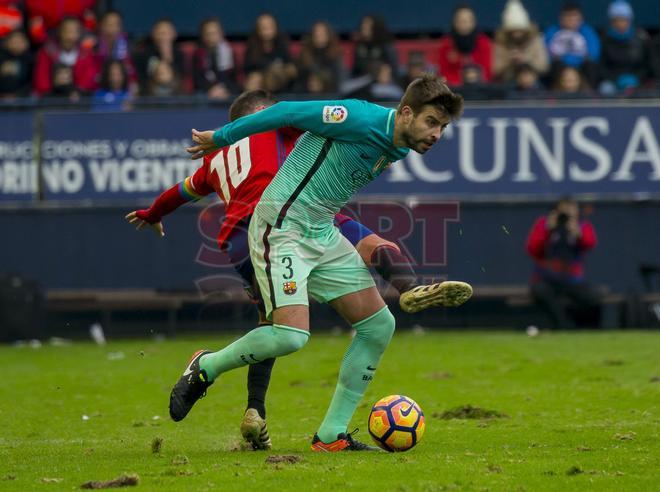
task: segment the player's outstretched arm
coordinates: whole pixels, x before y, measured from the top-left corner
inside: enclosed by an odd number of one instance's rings
[[[196,191],[193,185],[193,181],[197,173],[203,174],[206,170],[202,167],[194,175],[175,185],[164,192],[154,201],[150,208],[131,212],[124,217],[131,224],[135,225],[137,230],[141,230],[146,226],[150,226],[161,238],[165,235],[162,223],[162,217],[171,213],[182,205],[189,202],[198,200],[204,196],[210,190],[203,190],[203,193]]]
[[[360,100],[346,100],[344,101],[310,101],[280,102],[261,111],[242,117],[214,132],[192,130],[192,138],[194,145],[186,149],[193,159],[198,159],[220,148],[234,143],[250,135],[285,127],[292,127],[330,138],[335,138],[350,141],[362,141],[369,128],[367,123],[375,105]]]
[[[147,218],[148,216],[147,210],[136,210],[126,215],[125,218],[129,223],[135,225],[138,231],[142,229],[147,226],[151,227],[158,236],[163,237],[165,235],[163,226],[161,221],[153,223],[148,222]]]

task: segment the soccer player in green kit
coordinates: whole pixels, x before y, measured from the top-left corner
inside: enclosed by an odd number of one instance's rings
[[[309,337],[308,293],[321,302],[327,302],[354,327],[356,334],[342,361],[337,386],[326,415],[312,442],[312,451],[377,450],[355,440],[347,431],[348,424],[374,373],[395,329],[395,320],[379,293],[365,264],[353,246],[339,232],[333,223],[334,217],[355,192],[377,177],[392,163],[405,157],[410,148],[424,154],[439,140],[445,127],[462,113],[463,99],[433,75],[427,75],[410,83],[396,110],[359,100],[292,102],[281,102],[259,112],[239,119],[215,131],[193,132],[194,146],[187,149],[195,159],[252,134],[289,126],[306,130],[262,196],[249,225],[249,247],[254,269],[272,326],[258,327],[218,352],[200,351],[194,355],[183,375],[173,388],[170,399],[170,413],[175,420],[181,420],[219,375],[232,369],[273,357],[280,357],[302,349]],[[465,295],[465,290],[457,283],[456,296]]]

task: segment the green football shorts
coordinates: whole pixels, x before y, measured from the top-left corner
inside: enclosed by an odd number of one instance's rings
[[[255,212],[250,221],[248,238],[251,258],[261,293],[265,303],[266,313],[270,320],[273,309],[289,305],[309,305],[308,294],[320,302],[328,302],[348,294],[376,286],[366,265],[351,243],[345,238],[333,224],[321,230],[310,231],[297,223],[285,221],[281,228],[276,228],[268,223]]]

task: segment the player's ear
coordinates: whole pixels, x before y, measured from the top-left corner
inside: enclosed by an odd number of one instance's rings
[[[407,125],[411,123],[414,118],[414,113],[411,107],[406,105],[401,108],[400,112],[402,116],[403,120]]]

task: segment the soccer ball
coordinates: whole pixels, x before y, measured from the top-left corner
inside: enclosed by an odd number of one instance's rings
[[[407,451],[416,445],[422,438],[425,430],[425,420],[423,412],[417,403],[408,397],[400,395],[390,395],[376,402],[372,408],[368,421],[368,431],[378,446],[387,451],[394,452]]]

